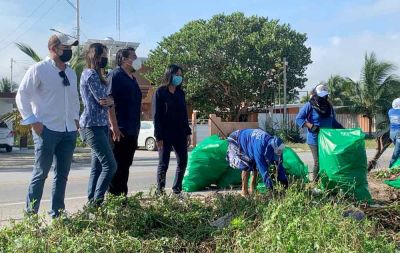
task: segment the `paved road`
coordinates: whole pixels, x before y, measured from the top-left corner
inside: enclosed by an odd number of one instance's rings
[[[17,151],[12,153],[8,153],[0,152],[0,224],[11,218],[20,219],[22,215],[26,193],[32,170],[33,156],[32,151]],[[87,150],[78,150],[74,157],[74,162],[72,166],[66,192],[66,207],[68,211],[73,212],[82,207],[86,201],[86,192],[89,173],[89,164],[90,160]],[[147,191],[156,184],[157,152],[141,151],[137,151],[134,159],[134,163],[130,170],[129,187],[129,191],[133,192],[140,191]],[[51,189],[52,173],[51,171],[45,185],[45,189],[41,206],[41,213],[48,211],[50,203]],[[173,154],[171,157],[170,169],[167,174],[167,188],[171,187],[176,165],[176,160]],[[386,167],[392,153],[393,149],[388,149],[380,160],[378,167]],[[312,167],[312,157],[310,152],[299,152],[298,154],[305,163]],[[374,150],[367,150],[368,157],[372,157]]]

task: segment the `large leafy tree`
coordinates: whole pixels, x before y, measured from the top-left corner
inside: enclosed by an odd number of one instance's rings
[[[353,104],[350,109],[357,113],[365,114],[369,121],[369,135],[371,135],[372,130],[373,118],[377,115],[383,113],[385,116],[387,111],[391,106],[392,100],[400,95],[400,79],[392,72],[397,68],[393,64],[378,60],[373,52],[369,54],[365,54],[365,61],[361,73],[360,81],[355,81],[349,78],[346,78],[346,90],[351,97]]]
[[[163,39],[156,48],[152,50],[145,64],[153,70],[145,76],[154,83],[160,84],[163,73],[167,65],[174,63],[181,64],[185,70],[185,87],[189,101],[203,113],[217,112],[221,116],[224,111],[230,120],[238,120],[240,109],[251,105],[264,106],[273,101],[273,94],[277,94],[277,85],[282,83],[283,56],[287,58],[288,62],[287,71],[287,91],[304,87],[306,66],[311,63],[310,55],[311,49],[305,46],[307,35],[296,32],[287,24],[280,24],[278,20],[271,20],[267,18],[255,16],[247,17],[240,13],[234,13],[230,15],[216,15],[209,20],[198,20],[189,22],[177,32]],[[288,99],[289,100],[298,94],[290,93]]]

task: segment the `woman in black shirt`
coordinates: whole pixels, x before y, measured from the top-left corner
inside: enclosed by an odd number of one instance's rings
[[[183,79],[183,71],[181,67],[173,64],[168,67],[164,75],[164,82],[157,90],[153,97],[153,118],[155,129],[155,135],[159,152],[159,161],[157,175],[157,193],[164,193],[166,181],[166,175],[168,168],[170,157],[170,153],[173,146],[177,159],[177,168],[172,189],[174,194],[180,194],[182,189],[182,181],[186,169],[188,156],[188,147],[190,143],[191,128],[189,126],[187,109],[186,105],[185,94],[181,86]]]

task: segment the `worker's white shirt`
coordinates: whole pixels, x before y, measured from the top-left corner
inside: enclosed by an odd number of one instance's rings
[[[77,89],[77,77],[75,72],[67,65],[65,72],[71,86],[64,86],[63,82],[63,78],[59,76],[60,69],[58,68],[53,60],[48,57],[46,59],[30,67],[26,73],[19,87],[16,97],[16,103],[23,119],[22,124],[28,124],[40,122],[51,130],[61,132],[77,130],[75,120],[79,120],[79,112],[80,106],[79,101],[79,97]]]

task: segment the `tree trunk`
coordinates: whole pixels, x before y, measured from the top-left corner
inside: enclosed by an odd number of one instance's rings
[[[368,129],[369,133],[369,137],[372,137],[372,130],[373,118],[370,116],[368,116],[368,121],[369,127],[368,125],[369,131]]]
[[[20,148],[27,148],[28,144],[28,136],[26,135],[24,135],[20,137],[20,141],[19,144]]]

